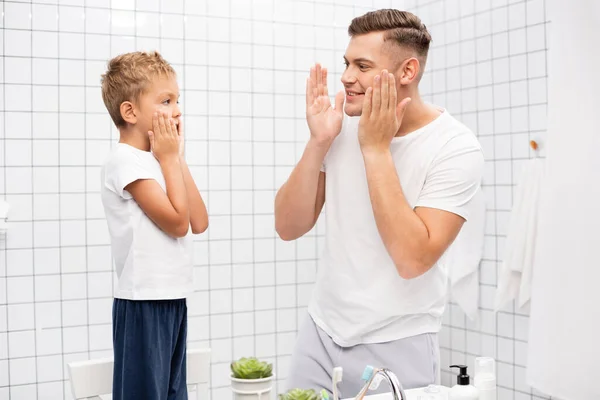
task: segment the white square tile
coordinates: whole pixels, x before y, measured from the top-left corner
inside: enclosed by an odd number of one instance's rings
[[[58,31],[58,23],[59,19],[58,8],[56,5],[32,4],[32,26],[34,30],[47,31]]]
[[[6,179],[5,185],[6,189],[6,193],[30,193],[32,185],[31,180],[31,168],[25,167],[6,167],[5,173]],[[6,239],[10,240],[10,236]]]
[[[31,72],[32,74],[31,60],[26,58],[16,58],[8,57],[4,59],[4,83],[21,84],[31,84]]]
[[[242,288],[238,289],[233,289],[233,312],[253,311],[254,307],[254,289],[250,288]]]
[[[63,378],[63,374],[62,355],[54,355],[56,356],[39,357],[37,360],[37,378],[38,382],[48,382],[62,380]],[[54,393],[56,394],[56,390]]]
[[[59,105],[61,111],[72,112],[85,112],[85,103],[83,100],[85,95],[85,91],[83,87],[68,87],[62,86],[59,88],[60,98]]]
[[[16,56],[29,57],[31,54],[31,32],[27,31],[4,29],[4,56]]]
[[[275,300],[275,287],[259,287],[254,289],[254,297],[255,295],[254,308],[256,310],[268,310],[274,308]]]
[[[31,29],[31,4],[19,3],[8,2],[4,4],[4,28],[9,29]]]
[[[492,59],[492,36],[483,36],[485,37],[480,37],[476,39],[476,53],[478,61],[484,61]]]
[[[251,264],[240,264],[232,266],[233,282],[233,287],[241,287],[245,288],[253,286],[254,278],[254,273],[253,268]]]
[[[9,358],[31,357],[35,355],[35,332],[32,330],[28,331],[10,332],[9,331],[8,338],[10,344],[9,353]]]
[[[208,35],[207,37],[209,41],[220,42],[228,42],[230,39],[230,22],[228,19],[220,18],[211,18],[207,19],[200,17],[196,17],[204,20],[204,27],[208,26]],[[242,32],[246,37],[249,30],[247,30],[250,23],[245,21],[236,21],[236,28],[231,32]],[[202,37],[194,37],[192,34],[191,38],[200,39],[206,38],[206,36]],[[234,37],[231,38],[231,41],[237,41],[234,33]],[[196,33],[195,35],[200,35],[200,33]]]
[[[276,355],[275,340],[275,334],[268,334],[256,336],[256,356],[260,358],[270,357]],[[257,331],[259,328],[257,325]]]
[[[34,112],[55,112],[59,111],[59,93],[58,86],[33,86],[33,102],[32,107]]]
[[[492,10],[492,33],[504,32],[508,30],[509,18],[508,12],[508,8],[504,7],[500,7]]]
[[[112,295],[111,297],[102,299],[96,299],[88,300],[89,316],[89,324],[110,324],[112,321],[112,310],[113,300]]]
[[[16,359],[9,360],[10,378],[11,385],[21,385],[35,383],[36,379],[36,367],[35,358],[18,358]],[[27,390],[28,396],[35,395],[35,389],[33,386],[33,393],[31,390]],[[31,397],[18,397],[21,398],[33,398]]]
[[[63,351],[66,353],[70,353],[83,352],[88,351],[88,327],[84,326],[85,327],[68,327],[63,329],[63,341],[64,347]]]
[[[222,338],[227,338],[231,337],[232,327],[232,320],[230,315],[210,315],[210,326],[211,338],[215,339]]]
[[[528,81],[528,86],[529,102],[533,104],[547,103],[547,81],[545,77]]]
[[[6,250],[6,276],[14,276],[33,275],[33,251],[30,249],[14,249],[10,250]],[[9,204],[14,204],[12,199],[8,195],[7,197]]]
[[[89,327],[89,347],[91,351],[108,350],[112,349],[112,328],[110,324],[106,324],[104,325],[97,325]]]
[[[499,337],[498,339],[498,352],[497,359],[500,361],[504,361],[508,363],[514,363],[514,341],[510,339],[507,339]]]
[[[6,238],[6,249],[24,248],[32,247],[32,226],[31,222],[12,222],[10,227],[12,234]]]
[[[276,319],[275,310],[270,310],[268,311],[257,311],[255,314],[255,332],[257,335],[266,334],[275,332]],[[261,336],[257,336],[258,339]]]
[[[477,37],[485,36],[491,34],[492,22],[492,17],[490,12],[482,12],[484,13],[479,13],[475,15],[475,33]]]
[[[66,301],[62,303],[62,327],[77,326],[85,325],[88,323],[87,312],[87,300],[78,300],[76,301]]]
[[[55,247],[59,245],[59,233],[60,225],[58,221],[39,221],[34,223],[34,241],[36,244],[36,246],[45,247]]]
[[[511,101],[511,106],[523,106],[529,103],[529,98],[528,85],[526,81],[519,81],[510,83]]]
[[[39,394],[38,400],[51,400],[61,398],[63,398],[65,392],[69,393],[70,388],[64,388],[68,384],[63,381],[58,381],[56,382],[40,383],[37,385]],[[58,371],[62,373],[62,370]]]
[[[32,104],[31,85],[19,85],[5,84],[4,87],[5,91],[4,94],[6,101],[4,107],[6,111],[31,111]]]
[[[35,276],[35,297],[37,302],[42,301],[56,301],[61,299],[60,295],[61,289],[61,278],[57,275],[46,275],[42,276]]]
[[[86,248],[82,246],[76,247],[64,247],[60,249],[61,272],[63,273],[86,272]],[[61,212],[61,218],[64,218],[65,216],[64,212]],[[61,202],[61,208],[64,203],[65,202]],[[72,195],[75,196],[81,196],[79,195]],[[60,196],[66,196],[65,194]]]
[[[530,128],[532,130],[546,130],[547,114],[547,106],[544,104],[540,105],[529,106]]]
[[[28,114],[20,112],[5,112],[4,115],[5,130],[4,137],[6,139],[12,138],[19,139],[27,139],[31,138],[32,134],[31,119]]]
[[[59,33],[59,54],[61,58],[82,59],[84,58],[84,35],[79,33]]]
[[[542,23],[546,21],[545,13],[544,12],[545,6],[545,2],[542,0],[533,0],[526,3],[527,11],[526,9],[527,23],[528,25],[532,25]]]
[[[16,331],[34,329],[34,304],[15,304],[13,305],[8,305],[7,310],[7,317],[8,327],[8,331]]]
[[[41,329],[36,333],[37,347],[36,346],[38,356],[43,355],[48,355],[61,353],[63,351],[62,346],[62,337],[61,328],[56,328],[54,329]],[[57,304],[56,309],[58,310],[58,314],[53,314],[60,320],[60,308],[57,302],[53,304]],[[57,326],[54,323],[53,326]],[[57,310],[52,310],[55,312]],[[57,323],[60,325],[60,322]]]
[[[84,61],[76,60],[60,60],[58,69],[59,73],[59,81],[61,85],[84,85],[85,83],[84,74],[85,76],[85,66]]]
[[[514,370],[512,365],[509,365],[503,362],[496,362],[497,374],[497,384],[506,388],[513,388],[514,376]]]
[[[546,53],[542,51],[537,51],[539,52],[528,53],[527,58],[528,58],[527,65],[528,69],[527,73],[529,78],[547,76],[546,63]]]
[[[33,292],[33,277],[8,277],[6,281],[7,283],[7,298],[8,304],[23,303],[29,303],[34,301]]]
[[[542,50],[546,49],[545,26],[543,25],[536,25],[532,26],[527,26],[527,51],[530,52],[535,51]]]
[[[67,274],[61,276],[61,285],[62,299],[65,300],[82,299],[86,298],[87,294],[86,275],[84,274]]]
[[[32,129],[30,128],[33,138],[58,138],[58,114],[52,113],[34,112],[32,119]],[[56,92],[56,101],[58,101],[58,92]],[[29,123],[26,119],[23,123]]]
[[[31,165],[32,158],[31,141],[29,140],[6,140],[4,144],[5,152],[5,166],[24,166]]]
[[[278,286],[276,289],[276,304],[278,309],[283,308],[289,308],[296,307],[297,304],[296,299],[296,290],[295,286],[291,285],[287,285],[285,286]]]
[[[34,166],[54,166],[58,165],[58,157],[59,153],[58,146],[59,142],[56,140],[32,140],[33,153],[32,160]],[[39,210],[43,213],[45,211]]]
[[[57,302],[39,302],[37,298],[36,299],[37,303],[35,305],[35,321],[36,327],[40,332],[47,328],[57,328],[61,326],[61,303]]]
[[[85,27],[85,15],[84,10],[80,7],[75,7],[59,6],[59,30],[63,32],[83,32]]]
[[[110,41],[111,43],[110,36],[106,35],[95,34],[91,34],[87,33],[85,37],[85,55],[86,59],[91,60],[102,60],[104,63],[110,56]]]

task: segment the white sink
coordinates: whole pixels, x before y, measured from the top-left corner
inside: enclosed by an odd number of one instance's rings
[[[405,390],[408,400],[420,400],[420,398],[426,399],[445,400],[447,399],[448,392],[450,391],[450,388],[443,386],[437,386],[441,389],[439,394],[438,392],[436,397],[429,397],[434,395],[426,392],[425,389],[427,388],[417,388],[413,389]],[[380,394],[368,395],[364,397],[364,400],[393,400],[393,397],[391,393],[384,393]],[[354,398],[346,398],[345,400],[354,400]]]

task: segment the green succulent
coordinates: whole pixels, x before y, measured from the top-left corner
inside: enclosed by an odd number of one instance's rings
[[[320,400],[323,398],[312,389],[302,389],[296,388],[288,391],[287,393],[279,395],[279,400]]]
[[[234,378],[241,379],[258,379],[270,377],[272,376],[272,364],[262,361],[261,361],[254,357],[243,357],[238,360],[231,363],[230,367]]]

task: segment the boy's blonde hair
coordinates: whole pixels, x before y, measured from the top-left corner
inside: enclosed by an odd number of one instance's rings
[[[136,102],[144,91],[148,89],[152,79],[158,76],[175,76],[176,74],[171,65],[157,52],[133,52],[120,55],[115,57],[108,62],[107,71],[101,76],[102,92],[102,97],[105,105],[113,121],[118,128],[123,127],[127,124],[121,116],[120,107],[124,101]]]

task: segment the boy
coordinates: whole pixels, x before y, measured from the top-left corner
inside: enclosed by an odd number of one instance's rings
[[[176,400],[187,399],[186,375],[187,297],[193,290],[192,243],[191,233],[197,234],[206,231],[208,224],[207,211],[185,161],[182,122],[178,101],[179,93],[175,71],[158,53],[134,52],[118,56],[109,61],[107,71],[102,77],[102,94],[105,105],[120,134],[119,141],[109,154],[102,168],[101,195],[111,239],[113,257],[118,277],[113,306],[113,337],[114,361],[113,400]]]

